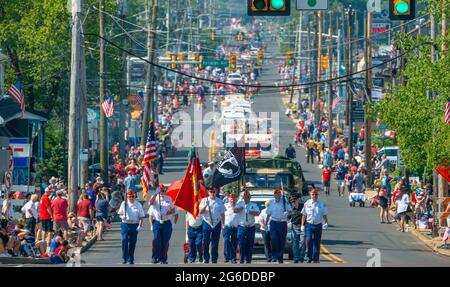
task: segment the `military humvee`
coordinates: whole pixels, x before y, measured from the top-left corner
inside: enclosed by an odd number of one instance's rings
[[[257,191],[272,193],[274,189],[278,188],[279,189],[284,188],[286,195],[290,198],[296,198],[308,194],[308,188],[300,164],[296,161],[280,156],[276,156],[274,157],[261,157],[249,158],[245,160],[246,169],[245,174],[245,178],[246,188],[250,191]]]

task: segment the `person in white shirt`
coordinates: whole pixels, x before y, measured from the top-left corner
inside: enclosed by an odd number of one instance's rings
[[[305,232],[306,234],[308,263],[314,262],[315,263],[319,263],[320,249],[320,245],[322,233],[322,229],[328,229],[328,220],[327,218],[328,210],[326,206],[322,201],[318,200],[318,193],[317,189],[313,187],[310,192],[311,197],[312,198],[305,202],[304,206],[301,212],[304,216],[302,217],[301,232]]]
[[[270,226],[270,234],[272,250],[272,262],[276,262],[283,263],[283,256],[286,242],[287,232],[287,221],[288,217],[292,211],[292,208],[288,201],[286,197],[281,195],[281,191],[278,189],[274,189],[274,196],[275,198],[270,201],[269,206],[266,211],[267,217],[266,222],[266,226],[271,219]]]
[[[149,216],[149,222],[154,235],[152,244],[153,246],[152,263],[155,264],[159,263],[163,264],[167,264],[167,254],[169,246],[169,242],[172,234],[173,226],[172,220],[176,213],[176,209],[171,198],[165,194],[165,188],[163,184],[160,184],[159,187],[155,193],[151,198],[149,202],[150,207],[148,212]]]
[[[398,197],[397,198],[397,213],[400,217],[400,226],[401,226],[398,230],[402,232],[405,232],[405,218],[407,214],[411,219],[414,225],[414,228],[417,229],[417,227],[415,217],[410,205],[411,205],[411,200],[406,188],[406,187],[402,186],[400,189],[400,193]]]
[[[244,259],[246,264],[250,264],[252,260],[253,248],[254,244],[256,227],[255,226],[255,217],[259,216],[260,213],[259,208],[256,203],[250,202],[251,196],[250,192],[244,190],[243,197],[243,201],[238,202],[234,210],[239,215],[238,228],[238,235],[240,255],[240,263],[244,263]]]
[[[129,263],[130,264],[134,264],[134,255],[135,247],[137,239],[138,231],[142,228],[143,222],[145,215],[144,211],[140,202],[136,200],[136,195],[131,189],[127,193],[128,200],[123,201],[120,206],[118,213],[122,221],[121,227],[122,245],[122,252],[123,264]]]
[[[204,259],[203,263],[207,264],[209,263],[210,255],[209,247],[211,243],[211,255],[212,263],[217,263],[218,257],[218,247],[220,238],[220,234],[223,223],[225,220],[225,213],[226,209],[221,199],[216,196],[216,188],[212,188],[208,190],[209,195],[201,200],[199,207],[202,218],[203,219],[202,228],[204,244]]]
[[[225,205],[226,210],[225,214],[225,218],[223,231],[224,247],[224,251],[225,263],[231,262],[232,263],[236,263],[236,256],[237,248],[238,240],[237,242],[238,230],[238,225],[239,215],[235,212],[235,208],[237,200],[235,194],[230,194],[228,197],[228,201]]]
[[[189,252],[188,259],[190,263],[195,263],[197,255],[198,253],[199,262],[202,263],[203,261],[202,242],[203,244],[202,222],[202,218],[199,214],[195,219],[191,213],[187,212],[186,215],[186,233],[187,231],[186,238],[187,236],[186,242],[189,243]]]
[[[28,202],[23,206],[21,210],[25,215],[26,228],[30,231],[34,238],[35,234],[35,229],[39,214],[38,210],[36,208],[36,202],[38,202],[38,196],[37,194],[33,194]]]
[[[270,226],[270,220],[266,225],[267,214],[266,212],[268,207],[270,203],[270,199],[265,202],[265,208],[263,209],[258,217],[258,222],[260,226],[260,230],[264,243],[264,252],[267,262],[271,262],[272,260],[271,250],[270,237],[270,230],[269,232]]]

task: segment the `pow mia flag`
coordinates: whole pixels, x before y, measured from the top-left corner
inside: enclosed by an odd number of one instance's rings
[[[212,186],[218,188],[219,188],[229,183],[239,180],[243,174],[245,169],[244,164],[244,157],[245,153],[244,151],[244,147],[235,146],[225,154],[223,158],[217,163],[212,177]]]

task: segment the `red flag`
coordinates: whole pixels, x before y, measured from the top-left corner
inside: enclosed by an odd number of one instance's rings
[[[194,218],[197,218],[199,211],[199,204],[201,199],[207,196],[206,188],[199,183],[203,180],[202,170],[201,172],[200,162],[196,155],[195,150],[191,151],[191,159],[188,165],[185,176],[179,188],[178,193],[174,194],[176,192],[169,192],[175,189],[179,183],[179,181],[174,183],[169,187],[168,194],[170,196],[174,199],[174,205],[192,214]]]

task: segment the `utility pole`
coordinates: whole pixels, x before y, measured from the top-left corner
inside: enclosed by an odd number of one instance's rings
[[[307,60],[308,70],[309,80],[311,83],[313,78],[312,59],[312,54],[311,47],[312,49],[311,40],[311,27],[310,18],[308,14],[307,29]],[[309,109],[312,113],[312,94],[313,88],[314,87],[310,86],[308,87],[309,93]]]
[[[333,116],[332,103],[333,99],[332,88],[332,81],[328,82],[328,105],[327,103],[328,111],[328,147],[330,150],[333,145],[332,131],[333,121]],[[330,10],[329,15],[328,32],[329,36],[328,43],[328,79],[329,79],[333,78],[332,67],[333,64],[332,59],[333,52],[332,47],[333,42],[332,29],[332,13]]]
[[[370,69],[372,66],[372,41],[371,36],[372,16],[372,12],[367,12],[367,19],[365,33],[366,44],[365,53],[365,66],[367,70],[365,74],[366,80],[365,78],[367,97],[368,98],[364,97],[366,103],[371,103],[372,93],[372,73]],[[371,122],[368,116],[367,110],[365,113],[364,122],[365,140],[364,138],[365,148],[365,159],[367,174],[367,178],[366,180],[368,188],[372,186],[372,167],[371,138]]]
[[[352,116],[352,107],[353,97],[350,86],[351,82],[351,78],[347,78],[346,88],[347,102],[347,117],[348,133],[347,138],[348,136],[347,146],[349,155],[350,163],[353,158],[353,139]],[[347,30],[348,28],[347,37],[347,47],[346,70],[346,74],[349,75],[352,73],[353,60],[352,37],[353,36],[352,32],[352,28],[353,22],[352,20],[353,10],[350,4],[349,8],[345,10],[348,16],[347,19]]]
[[[432,179],[433,193],[432,197],[433,203],[433,210],[438,210],[438,206],[437,202],[438,196],[438,178],[439,174],[433,167],[432,172]],[[430,15],[430,35],[431,41],[435,42],[437,29],[436,24],[436,20],[435,16],[432,12]],[[438,236],[438,219],[435,211],[434,213],[434,218],[432,228],[432,236],[433,238]],[[430,57],[432,62],[436,62],[436,54],[435,56],[436,50],[434,46],[435,45],[431,45],[431,53]],[[434,96],[432,92],[428,91],[429,98],[434,100]],[[435,138],[435,131],[433,127],[432,137],[434,142]]]
[[[317,48],[318,46],[317,55],[317,82],[320,81],[321,77],[321,70],[322,38],[322,28],[323,22],[322,15],[322,11],[318,11],[317,14],[317,22],[318,26],[317,37]],[[318,83],[316,86],[316,113],[316,117],[315,121],[316,125],[319,125],[320,121],[320,116],[321,112],[320,109],[321,105],[320,90],[321,87]]]
[[[339,18],[335,18],[337,19],[336,27],[338,27],[337,41],[337,56],[336,60],[337,68],[337,76],[341,76],[341,70],[340,68],[342,64],[341,62],[342,58],[342,29],[340,28],[339,22]],[[344,98],[343,93],[343,83],[337,83],[336,86],[337,92],[339,97],[342,99]],[[340,113],[337,113],[336,121],[336,125],[340,127]],[[346,18],[341,18],[344,19]]]
[[[87,117],[87,92],[86,69],[86,64],[84,42],[84,36],[81,36],[81,41],[82,45],[81,52],[81,76],[80,83],[81,87],[80,116],[80,121],[81,131],[79,136],[80,138],[80,149],[89,149],[89,137]],[[89,172],[88,167],[88,160],[78,162],[80,165],[80,181],[79,186],[83,187],[88,181]]]
[[[99,75],[100,79],[99,84],[100,101],[99,105],[100,111],[100,163],[101,175],[102,179],[105,183],[109,183],[108,168],[108,152],[107,143],[108,139],[107,126],[107,120],[104,112],[101,106],[105,99],[105,72],[106,68],[105,45],[105,41],[101,38],[105,38],[105,22],[104,18],[105,8],[105,0],[99,0],[100,11],[99,12],[99,26],[101,39],[100,40],[100,66]]]
[[[143,149],[146,143],[150,120],[151,120],[153,103],[153,94],[152,83],[154,79],[153,75],[154,73],[154,69],[152,65],[148,63],[147,67],[146,84],[145,105],[144,116],[142,125],[141,140],[141,148]],[[151,18],[148,19],[147,49],[147,57],[148,61],[153,62],[154,56],[155,39],[155,35],[157,20],[157,0],[148,0],[149,2],[151,1],[151,5],[148,5],[151,10]],[[150,12],[148,15],[150,16]]]
[[[299,30],[298,49],[297,53],[298,57],[299,57],[298,62],[295,62],[297,70],[298,70],[299,74],[298,78],[297,83],[300,83],[302,79],[301,65],[302,57],[301,59],[302,52],[301,54],[302,49],[302,45],[303,41],[302,42],[303,36],[303,11],[299,11]],[[301,93],[299,88],[297,104],[297,108],[299,109],[301,102]],[[294,76],[295,78],[295,74],[294,72]]]
[[[79,130],[77,126],[76,127],[78,110],[77,101],[81,95],[80,85],[81,45],[81,27],[82,23],[81,19],[82,9],[82,0],[72,0],[72,36],[71,59],[71,73],[70,96],[69,127],[68,161],[68,182],[69,204],[69,210],[73,212],[77,210],[78,190],[78,183],[79,177],[78,172],[79,154],[78,134]]]
[[[125,157],[125,126],[126,118],[125,107],[123,102],[127,97],[127,86],[126,88],[127,80],[127,56],[126,52],[122,51],[121,57],[122,65],[121,64],[122,74],[120,91],[119,102],[119,111],[120,115],[119,120],[119,158],[124,159]],[[120,0],[118,13],[124,27],[126,29],[127,25],[125,21],[128,13],[128,5],[127,0]],[[126,34],[123,34],[122,39],[122,47],[125,51],[127,49],[127,38]]]
[[[296,70],[300,71],[300,63],[301,59],[300,58],[301,44],[302,30],[301,32],[302,26],[302,20],[303,14],[301,10],[299,13],[299,19],[298,28],[297,26],[298,31],[296,37],[294,56],[294,61],[293,79],[293,83],[294,85],[300,82],[301,77],[299,75],[299,79],[297,82],[296,77]],[[292,104],[293,100],[294,93],[295,87],[293,86],[291,90],[290,100],[289,103]],[[295,61],[296,56],[297,57],[299,58],[298,62]],[[298,110],[299,106],[297,103],[297,108]]]

